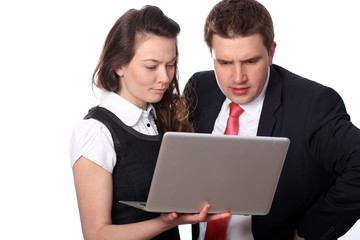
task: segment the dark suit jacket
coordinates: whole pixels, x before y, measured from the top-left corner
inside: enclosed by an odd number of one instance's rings
[[[271,65],[270,70],[270,78],[264,101],[257,136],[273,136],[288,137],[291,141],[287,156],[270,212],[267,216],[252,216],[252,229],[255,239],[273,240],[292,239],[295,229],[298,229],[299,235],[309,239],[335,239],[345,233],[360,218],[360,130],[351,123],[343,102],[340,96],[332,89],[296,75],[276,65]],[[211,133],[213,127],[225,97],[219,88],[213,71],[206,71],[194,74],[189,81],[184,92],[190,104],[191,120],[197,132]],[[194,227],[193,235],[198,236],[198,227]]]

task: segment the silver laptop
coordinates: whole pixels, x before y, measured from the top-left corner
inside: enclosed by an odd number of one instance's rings
[[[276,137],[248,137],[229,135],[219,135],[196,133],[167,132],[163,138],[148,197],[146,202],[119,201],[122,203],[151,212],[168,212],[175,211],[179,213],[197,213],[207,200],[211,206],[209,213],[216,213],[227,210],[232,214],[264,215],[269,212],[290,142],[288,138]]]

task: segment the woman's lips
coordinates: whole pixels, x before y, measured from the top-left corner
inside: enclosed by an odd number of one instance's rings
[[[162,89],[154,89],[154,92],[158,94],[164,94],[164,93],[166,90],[166,88]]]

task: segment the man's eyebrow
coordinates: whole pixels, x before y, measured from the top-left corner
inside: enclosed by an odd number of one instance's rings
[[[256,61],[260,59],[262,57],[260,56],[254,56],[256,57],[251,57],[247,59],[242,60],[241,62],[254,61]]]
[[[231,63],[234,61],[232,60],[228,60],[219,58],[215,58],[216,61],[221,62]]]
[[[243,62],[256,61],[260,59],[262,57],[260,56],[255,56],[253,57],[247,58],[239,61],[239,62]],[[222,63],[232,63],[235,61],[233,60],[228,60],[220,58],[215,58],[216,61]]]

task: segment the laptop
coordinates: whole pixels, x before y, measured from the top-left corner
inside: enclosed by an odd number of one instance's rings
[[[198,213],[206,200],[211,205],[209,213],[217,213],[226,210],[233,214],[258,215],[265,215],[269,212],[290,142],[288,138],[278,137],[250,137],[231,135],[217,135],[200,133],[166,132],[163,137],[148,197],[146,202],[120,201],[122,203],[151,212],[163,212]]]

